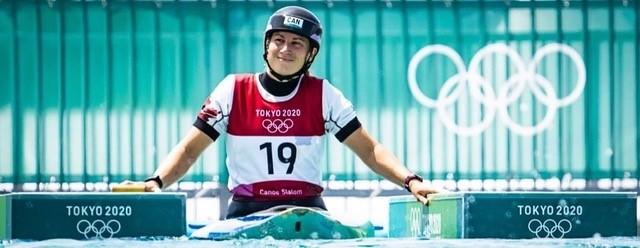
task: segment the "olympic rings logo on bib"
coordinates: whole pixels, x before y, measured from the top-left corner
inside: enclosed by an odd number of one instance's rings
[[[487,45],[478,51],[472,58],[467,71],[460,55],[450,47],[442,45],[428,45],[419,50],[412,58],[409,63],[407,75],[410,91],[419,103],[429,108],[435,108],[439,118],[446,128],[461,136],[474,136],[480,134],[490,126],[495,116],[513,132],[523,136],[531,136],[543,131],[551,125],[555,117],[557,109],[568,105],[576,101],[583,92],[586,82],[586,71],[584,62],[578,52],[569,46],[563,44],[553,43],[543,46],[534,54],[533,59],[529,64],[525,64],[521,56],[513,48],[501,43]],[[434,54],[440,54],[449,58],[456,67],[457,73],[446,80],[440,90],[436,99],[429,98],[419,88],[416,77],[418,65],[423,59]],[[543,58],[552,53],[559,53],[568,56],[575,66],[577,74],[575,87],[571,93],[559,99],[551,81],[536,72]],[[537,100],[547,107],[547,111],[540,123],[530,126],[517,123],[509,116],[508,107],[518,100],[523,93],[525,89],[529,89]],[[470,96],[484,105],[486,110],[484,118],[478,123],[470,126],[461,126],[454,121],[448,112],[447,108],[456,102],[460,96],[462,91],[468,87]],[[506,79],[496,92],[487,78],[482,75],[480,62],[492,54],[504,55],[515,65],[515,72]]]
[[[272,134],[277,132],[283,134],[289,131],[293,126],[293,121],[288,118],[283,120],[279,119],[265,119],[262,121],[262,125],[268,132]]]

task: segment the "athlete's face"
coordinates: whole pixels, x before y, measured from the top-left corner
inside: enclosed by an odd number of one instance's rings
[[[272,69],[279,74],[286,76],[291,75],[300,70],[305,63],[311,56],[309,52],[310,44],[307,38],[290,32],[273,32],[269,41],[267,51],[267,60]],[[312,52],[313,53],[317,52],[316,51],[315,47]]]

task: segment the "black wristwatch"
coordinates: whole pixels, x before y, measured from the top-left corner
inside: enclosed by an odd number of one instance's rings
[[[423,182],[423,178],[415,174],[411,174],[405,178],[403,182],[403,185],[405,189],[411,193],[412,193],[410,189],[409,185],[412,180],[417,180],[421,182]]]
[[[143,181],[146,182],[151,181],[155,181],[158,185],[161,190],[163,187],[163,183],[159,176],[160,175],[155,175],[157,176],[150,177]]]

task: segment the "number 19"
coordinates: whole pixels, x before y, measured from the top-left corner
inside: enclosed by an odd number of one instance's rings
[[[293,170],[296,158],[297,152],[296,146],[293,143],[286,142],[279,145],[277,149],[277,155],[279,160],[283,163],[288,164],[288,168],[287,169],[286,174],[291,174]],[[268,174],[272,175],[274,172],[273,165],[272,144],[271,142],[267,142],[260,145],[260,150],[266,149],[267,157]],[[290,152],[288,157],[285,156],[284,151],[285,149],[289,149]]]

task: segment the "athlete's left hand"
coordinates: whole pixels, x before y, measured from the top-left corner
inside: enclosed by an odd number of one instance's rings
[[[414,197],[419,201],[426,205],[430,205],[429,204],[433,195],[434,194],[438,193],[447,192],[446,191],[442,189],[438,189],[430,186],[424,182],[421,182],[417,180],[413,180],[409,182],[409,188]]]

